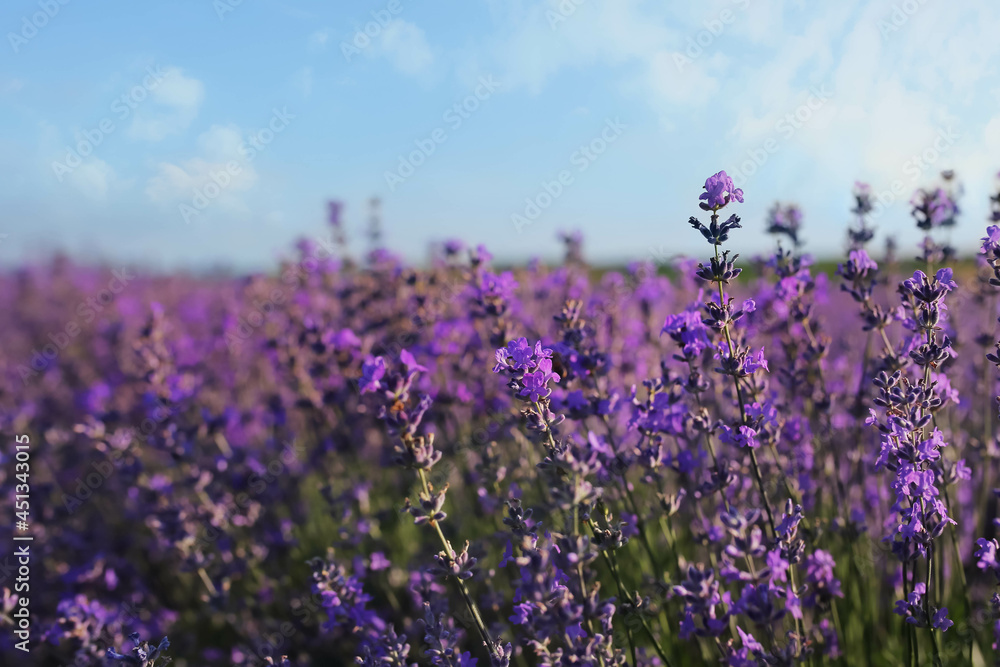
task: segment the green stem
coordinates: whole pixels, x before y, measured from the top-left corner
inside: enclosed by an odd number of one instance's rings
[[[768,499],[754,449],[750,448],[750,455],[754,476],[765,508],[772,537],[777,537],[777,532],[772,509]],[[741,426],[747,424],[746,412],[741,389],[737,375],[732,375],[739,406],[741,419]],[[734,359],[735,351],[728,323],[722,328],[727,342],[730,359]],[[725,306],[725,295],[722,281],[720,279],[718,286],[720,301],[720,306]],[[717,263],[719,260],[719,246],[715,245],[715,256]],[[713,212],[713,220],[717,219],[718,214]]]
[[[484,623],[477,605],[473,599],[464,581],[457,577],[452,577],[456,582],[464,601],[482,639],[491,655],[496,656],[495,650],[496,646],[491,637]],[[450,559],[454,559],[456,555],[437,521],[431,519],[428,523],[434,528],[444,549],[445,553]],[[425,494],[429,496],[431,494],[424,469],[418,469],[419,477]]]
[[[577,572],[581,598],[580,603],[583,608],[586,624],[591,637],[596,637],[592,618],[587,612],[587,591],[582,560],[578,560],[577,565]],[[573,535],[575,539],[579,536],[579,507],[574,503],[573,512]],[[604,667],[605,663],[602,655],[598,654],[599,664]]]
[[[706,446],[710,454],[713,461],[713,465],[720,478],[722,477],[722,472],[711,437],[710,432],[706,430],[704,433]],[[719,487],[718,491],[726,512],[730,512],[730,507],[723,488]],[[693,393],[700,412],[706,411],[700,392],[690,392]],[[690,374],[694,374],[695,370],[693,361],[689,359],[688,362]]]
[[[799,641],[799,653],[805,640],[801,620],[796,615],[794,618],[794,622]],[[796,573],[796,566],[791,563],[789,570],[790,584],[795,591],[796,595],[798,595],[798,589]],[[838,627],[838,633],[840,633],[841,639],[844,639],[842,632]]]
[[[618,569],[616,556],[613,551],[601,549],[600,552],[615,581],[621,597],[630,602],[634,602],[635,596],[628,593]],[[641,623],[642,627],[663,663],[665,667],[673,667],[664,650],[649,627],[641,612],[636,608],[634,613]],[[633,653],[633,664],[635,664],[635,646],[626,622],[626,630]],[[591,519],[590,526],[592,531],[596,532],[596,527]]]
[[[636,527],[641,541],[655,571],[660,571],[660,566],[656,554],[648,537],[645,522],[640,512],[638,504],[630,488],[624,472],[618,476],[620,486],[630,510],[636,517]],[[620,454],[607,415],[601,415],[607,431],[609,443],[616,457]]]
[[[936,637],[935,630],[932,625],[931,607],[930,600],[932,588],[933,556],[933,544],[928,544],[926,587],[927,594],[925,598],[925,613],[927,617],[928,630],[931,640],[935,667],[940,667],[941,661],[938,644]]]
[[[905,649],[904,655],[906,664],[909,667],[913,665],[911,632],[912,628],[911,624],[906,623],[904,618],[903,626]],[[904,559],[902,563],[902,571],[903,577],[902,581],[903,589],[903,600],[908,602],[909,598],[908,587],[908,566],[906,558],[908,551],[908,539],[904,547]]]
[[[586,615],[586,599],[587,595],[582,561],[577,561],[577,572],[580,589],[580,594],[581,598],[579,602],[583,606],[588,629],[592,637],[596,636],[593,625],[592,619]],[[544,423],[548,441],[551,448],[555,450],[556,444],[551,429],[550,425],[543,415],[537,401],[532,403],[536,414]],[[579,507],[574,499],[572,511],[572,533],[574,538],[579,537]],[[599,656],[600,667],[604,667],[604,661],[603,657]],[[576,485],[576,479],[574,476],[574,494]]]
[[[961,594],[964,609],[967,617],[971,612],[968,593],[968,586],[965,573],[963,561],[958,542],[958,536],[956,527],[952,524],[950,531],[951,540],[955,562],[954,567],[957,572],[962,589]],[[948,489],[945,486],[944,491],[946,510],[950,517],[952,514],[950,496]]]

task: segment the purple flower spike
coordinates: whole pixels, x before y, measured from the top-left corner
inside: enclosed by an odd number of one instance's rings
[[[707,178],[704,187],[705,191],[698,198],[705,201],[700,203],[700,207],[705,211],[721,209],[734,199],[740,203],[744,201],[742,189],[736,188],[732,180],[725,171],[721,171]]]

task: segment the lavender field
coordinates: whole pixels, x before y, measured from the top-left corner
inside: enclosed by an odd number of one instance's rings
[[[1000,2],[911,0],[434,0],[170,0],[4,0],[0,11],[0,667],[1000,667]]]
[[[874,243],[873,194],[857,183],[842,255],[833,271],[818,271],[799,245],[810,219],[794,205],[776,204],[766,219],[741,220],[741,207],[756,196],[719,171],[677,207],[689,214],[663,222],[669,236],[699,238],[702,253],[669,265],[638,261],[619,271],[588,266],[583,238],[565,235],[565,261],[497,269],[488,248],[451,240],[429,264],[412,266],[382,248],[357,257],[343,241],[337,207],[331,208],[332,245],[304,239],[281,268],[237,278],[92,268],[64,259],[7,270],[0,277],[1,430],[0,515],[27,520],[3,534],[3,545],[31,545],[30,593],[19,592],[18,556],[12,546],[1,564],[3,665],[311,665],[528,667],[535,665],[1000,665],[1000,563],[997,551],[1000,244],[1000,193],[991,198],[992,220],[971,220],[959,210],[953,175],[913,195],[911,237],[922,240],[920,257],[895,256]],[[983,239],[978,257],[959,257],[947,243],[954,227]],[[740,254],[742,244],[767,232],[775,239],[769,255]],[[24,597],[30,597],[30,629],[19,619]],[[16,645],[30,635],[30,659]]]

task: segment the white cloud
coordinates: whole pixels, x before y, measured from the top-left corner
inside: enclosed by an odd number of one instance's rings
[[[237,195],[250,189],[258,181],[258,175],[252,164],[244,160],[240,148],[244,141],[239,129],[234,125],[226,126],[215,125],[198,137],[198,143],[200,155],[178,164],[167,162],[160,163],[157,167],[157,173],[148,180],[145,191],[150,200],[159,204],[169,204],[191,200],[197,191],[213,181],[213,176],[227,174],[227,183],[218,199],[223,205],[243,210],[245,206]],[[228,167],[232,161],[238,162],[239,170],[235,175]]]
[[[856,177],[887,185],[902,176],[904,162],[932,144],[937,133],[963,117],[962,133],[976,132],[977,114],[960,111],[965,104],[957,98],[983,70],[981,62],[992,46],[961,51],[929,46],[926,23],[937,23],[942,34],[962,33],[978,22],[968,15],[956,22],[956,12],[932,10],[928,5],[897,30],[887,33],[879,27],[893,9],[886,2],[863,5],[848,2],[825,6],[820,13],[812,12],[809,21],[789,37],[788,32],[750,63],[739,63],[722,84],[731,100],[727,111],[734,116],[729,146],[740,157],[768,137],[776,137],[775,126],[787,113],[794,113],[813,86],[824,85],[832,90],[830,101],[812,115],[806,125],[790,137],[777,136],[780,154],[765,168],[775,172],[799,169],[806,179],[821,164],[824,180],[847,182]],[[771,34],[781,34],[781,18],[772,14]],[[925,174],[931,180],[946,159]],[[940,71],[942,58],[946,60],[945,72]],[[790,160],[793,155],[802,161],[796,165]]]
[[[434,56],[426,40],[424,31],[414,24],[401,19],[392,20],[382,31],[377,49],[377,53],[384,56],[401,72],[411,75],[421,74],[429,69],[434,63]]]
[[[204,97],[204,85],[197,79],[185,76],[178,68],[166,68],[162,79],[151,88],[148,100],[138,102],[128,133],[132,138],[150,141],[159,141],[170,135],[179,133],[188,128],[197,115]]]
[[[760,149],[765,138],[777,139],[778,149],[757,172],[753,188],[767,188],[776,193],[791,189],[806,207],[826,207],[842,193],[846,211],[850,184],[856,179],[870,182],[877,192],[886,192],[895,183],[902,193],[878,224],[884,234],[911,230],[907,200],[914,189],[934,183],[942,169],[954,168],[966,186],[965,221],[983,220],[992,178],[1000,164],[1000,121],[992,116],[1000,91],[986,64],[1000,54],[1000,44],[989,38],[989,27],[1000,21],[1000,7],[982,2],[973,8],[928,4],[893,30],[884,29],[895,3],[850,1],[813,8],[801,25],[770,28],[779,38],[742,51],[747,58],[733,58],[732,67],[720,84],[726,97],[712,101],[713,115],[722,127],[730,126],[721,163],[729,165],[743,164],[751,150]],[[801,105],[810,88],[824,83],[833,91],[830,100],[790,137],[775,131],[775,123]],[[840,241],[842,225],[815,230],[814,235]]]
[[[201,151],[207,159],[223,162],[232,159],[238,158],[240,153],[240,147],[244,140],[242,133],[236,125],[231,124],[226,126],[214,125],[198,137],[197,143]]]
[[[310,52],[315,53],[322,53],[327,47],[330,35],[329,29],[325,28],[312,33],[307,40],[307,47]]]
[[[497,76],[512,87],[523,86],[536,93],[540,91],[549,79],[565,68],[576,68],[597,63],[619,64],[632,61],[647,62],[658,52],[669,48],[680,37],[662,16],[641,9],[639,0],[588,0],[570,13],[560,11],[561,0],[548,0],[527,7],[522,3],[493,3],[491,7],[502,29],[494,39],[485,41],[481,48],[486,52],[487,60],[496,62]],[[462,55],[463,60],[479,60],[478,54]],[[492,62],[485,62],[484,66],[494,71]]]
[[[107,162],[97,158],[91,158],[68,174],[66,180],[80,192],[87,197],[96,201],[106,201],[109,189],[116,180],[116,174]]]
[[[647,85],[654,102],[663,103],[667,106],[682,104],[703,105],[719,90],[719,80],[709,73],[724,68],[727,59],[721,54],[715,54],[710,57],[696,60],[688,60],[681,53],[661,51],[654,55],[649,63]]]

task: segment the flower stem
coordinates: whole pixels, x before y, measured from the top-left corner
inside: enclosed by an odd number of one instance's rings
[[[600,552],[613,576],[621,596],[630,602],[634,601],[635,597],[629,594],[623,582],[618,569],[615,555],[613,551],[606,551],[602,549]],[[649,627],[641,612],[636,608],[635,615],[641,624],[644,631],[653,645],[660,658],[663,662],[665,667],[672,667],[672,663],[666,655],[664,650]],[[633,655],[633,664],[635,664],[635,647],[626,622],[626,628]],[[593,532],[595,528],[592,520],[590,525]]]
[[[928,545],[927,558],[926,590],[927,594],[924,601],[925,605],[925,613],[927,617],[927,624],[928,632],[931,638],[934,660],[933,664],[937,667],[941,666],[941,661],[938,644],[934,628],[932,622],[930,598],[932,589],[933,555],[934,548],[932,543]]]
[[[497,657],[496,648],[497,646],[492,639],[476,604],[463,580],[457,577],[453,577],[457,583],[460,592],[484,643],[492,656]],[[454,559],[456,554],[443,532],[438,522],[432,519],[428,523],[433,526],[449,559]],[[425,494],[430,495],[430,490],[424,469],[417,469],[419,476]]]
[[[624,472],[618,475],[620,486],[630,510],[636,517],[636,527],[641,541],[646,551],[654,570],[659,570],[660,566],[651,543],[648,537],[645,522],[640,513],[638,504],[630,488]],[[608,440],[613,452],[618,456],[619,452],[607,415],[601,415],[607,430]]]
[[[776,539],[777,533],[772,509],[767,496],[765,486],[762,478],[754,449],[750,447],[750,457],[754,476],[765,508],[772,537]],[[741,425],[746,425],[747,420],[745,407],[741,388],[737,376],[732,375],[741,416]],[[722,327],[727,343],[730,359],[734,359],[735,353],[734,345],[727,323]],[[722,280],[718,281],[720,306],[725,306],[725,295]],[[719,246],[715,245],[715,255],[717,262],[719,259]],[[717,213],[713,213],[713,222],[717,219]]]

